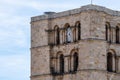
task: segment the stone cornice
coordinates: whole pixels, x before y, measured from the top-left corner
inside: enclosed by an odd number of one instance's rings
[[[94,72],[92,71],[97,72],[99,72],[107,74],[112,75],[112,74],[120,76],[120,73],[110,72],[109,72],[105,70],[93,69],[80,69],[82,70],[77,70],[77,73],[82,72]],[[43,74],[31,75],[30,78],[36,77],[47,76],[51,76],[53,74],[49,73],[45,73],[47,74]],[[70,75],[68,74],[72,75],[70,74],[76,74],[72,72],[64,72],[66,73],[55,75],[57,76],[66,75]]]
[[[114,16],[120,16],[120,11],[116,11],[109,9],[108,8],[96,5],[85,5],[87,6],[83,6],[80,8],[75,9],[61,12],[57,13],[50,14],[46,14],[38,16],[33,17],[31,18],[31,22],[42,20],[52,19],[62,17],[71,15],[78,14],[85,11],[93,10],[107,13],[108,14]]]

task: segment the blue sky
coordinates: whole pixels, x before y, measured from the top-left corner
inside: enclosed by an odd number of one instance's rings
[[[1,44],[0,49],[0,80],[29,80],[30,72],[30,17],[40,15],[47,11],[51,11],[58,12],[76,8],[78,8],[81,6],[85,5],[90,4],[90,0],[0,0],[0,46]],[[120,0],[93,0],[93,4],[104,6],[112,9],[119,10],[120,10]]]

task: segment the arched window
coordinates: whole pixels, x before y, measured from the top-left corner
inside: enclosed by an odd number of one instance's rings
[[[106,28],[105,32],[106,30],[105,35],[106,33],[105,37],[106,35],[106,40],[110,42],[111,42],[111,30],[110,23],[107,22],[105,25],[105,30]]]
[[[66,29],[66,42],[68,43],[72,42],[72,31],[69,24],[68,23],[65,25]]]
[[[55,29],[55,34],[54,32],[55,37],[54,42],[55,40],[55,44],[60,44],[60,34],[59,27],[57,26],[55,26],[54,31]]]
[[[106,29],[106,39],[108,42],[108,25],[107,24],[105,25]]]
[[[119,43],[119,28],[120,27],[116,26],[116,43]]]
[[[60,73],[64,73],[64,55],[62,53],[60,56]]]
[[[114,56],[116,56],[114,51],[111,51],[107,53],[107,71],[112,72],[116,72],[117,68],[116,57]]]
[[[77,71],[78,65],[78,53],[75,52],[73,56],[73,65],[74,63],[73,67],[73,71]]]
[[[81,38],[81,28],[80,23],[77,24],[78,30],[78,40],[82,39]]]
[[[77,21],[75,25],[75,27],[74,32],[75,30],[74,37],[74,41],[82,39],[81,38],[81,26],[79,21]]]
[[[107,71],[112,72],[113,70],[113,58],[112,60],[113,56],[112,53],[109,52],[107,55]]]
[[[60,44],[60,33],[59,35],[60,32],[58,27],[57,30],[57,39],[56,40],[57,44]]]

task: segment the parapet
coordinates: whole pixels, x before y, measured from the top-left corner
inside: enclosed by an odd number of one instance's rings
[[[108,14],[114,16],[120,16],[120,11],[117,11],[109,9],[108,8],[96,5],[85,5],[87,6],[83,6],[80,8],[75,9],[61,12],[56,13],[54,12],[45,12],[44,15],[36,16],[31,18],[31,22],[42,20],[48,19],[52,19],[62,17],[71,15],[80,13],[85,11],[94,10],[107,13]]]

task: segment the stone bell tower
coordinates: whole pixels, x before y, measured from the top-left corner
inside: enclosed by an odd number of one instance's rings
[[[101,6],[93,5],[87,5],[80,8],[57,13],[53,12],[45,12],[45,14],[40,16],[36,16],[31,18],[31,76],[31,80],[120,80],[120,12],[118,11],[111,10],[107,8]]]

